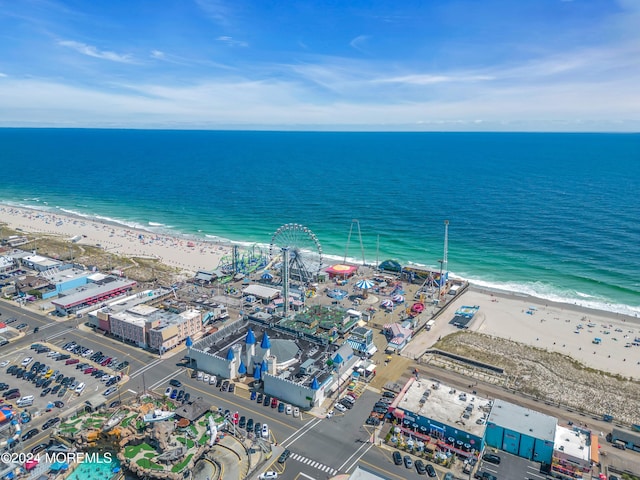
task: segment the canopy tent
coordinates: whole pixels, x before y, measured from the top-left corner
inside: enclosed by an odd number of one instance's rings
[[[324,270],[329,274],[330,278],[336,277],[340,277],[347,278],[352,276],[357,270],[357,266],[341,264],[336,264]]]
[[[394,304],[392,300],[388,299],[386,299],[381,302],[380,306],[384,308],[393,308]]]
[[[380,264],[378,268],[381,270],[383,270],[395,272],[400,272],[402,269],[402,267],[397,261],[388,259],[384,261]]]
[[[404,296],[397,294],[392,297],[392,301],[395,303],[403,303],[405,300]]]

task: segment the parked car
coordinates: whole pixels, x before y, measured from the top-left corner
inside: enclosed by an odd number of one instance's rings
[[[172,399],[176,399],[178,392],[178,390],[177,389],[173,389],[170,395],[171,400]]]
[[[434,468],[431,464],[427,464],[426,466],[426,470],[429,477],[433,478],[437,476],[436,472]]]
[[[337,402],[334,406],[335,409],[341,412],[346,412],[347,410],[347,408],[343,405],[341,403]]]
[[[408,469],[413,467],[413,462],[410,456],[409,455],[405,455],[403,458],[403,461],[406,468]]]
[[[182,386],[181,382],[176,379],[171,379],[173,380],[170,380],[169,384],[174,387],[179,388]]]
[[[392,392],[388,391],[386,391],[382,393],[383,397],[390,398],[392,399],[395,398],[396,394]]]
[[[266,423],[262,425],[262,429],[261,434],[263,438],[268,439],[269,437],[269,430],[268,423],[267,425]]]
[[[256,399],[257,403],[262,403],[264,398],[264,395],[262,393],[258,393]]]
[[[29,365],[33,360],[33,358],[31,357],[25,357],[21,363],[22,366],[25,367]]]
[[[281,401],[278,405],[278,412],[280,413],[284,413],[285,411],[285,404],[282,402]]]
[[[40,443],[31,449],[31,453],[34,455],[46,449],[49,445],[48,443]]]
[[[490,463],[498,465],[501,461],[501,457],[495,454],[491,453],[485,453],[482,457],[483,460]]]
[[[249,432],[253,431],[254,425],[254,420],[251,418],[247,419],[246,430]]]
[[[395,464],[396,465],[400,465],[403,463],[402,456],[399,451],[394,451],[392,455],[393,460]]]
[[[68,359],[65,361],[65,365],[71,365],[79,363],[79,360],[77,359]]]
[[[188,403],[190,400],[190,393],[188,392],[186,393],[185,394],[184,399],[183,399],[185,403]]]
[[[300,416],[300,411],[298,407],[294,407],[293,410],[293,417],[297,417],[296,418]]]
[[[417,461],[416,459],[415,466],[416,470],[419,475],[423,475],[426,474],[426,470],[424,462],[420,459],[418,459]]]
[[[106,398],[117,391],[117,387],[109,387],[103,394]]]
[[[277,408],[279,403],[278,399],[274,397],[274,398],[271,399],[271,408]]]
[[[259,480],[274,480],[278,478],[278,473],[274,471],[267,471],[258,476]]]
[[[229,383],[228,392],[233,393],[234,393],[235,389],[235,383],[231,382]]]

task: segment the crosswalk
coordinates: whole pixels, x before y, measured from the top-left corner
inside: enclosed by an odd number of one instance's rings
[[[296,453],[292,453],[290,458],[311,467],[327,473],[333,476],[337,474],[338,470],[303,456]]]

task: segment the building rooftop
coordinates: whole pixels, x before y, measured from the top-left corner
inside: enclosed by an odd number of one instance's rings
[[[82,287],[75,292],[69,295],[63,296],[58,299],[51,302],[54,305],[58,305],[64,308],[68,308],[101,298],[106,296],[112,292],[116,293],[117,292],[132,288],[136,285],[136,281],[126,280],[114,280],[114,281],[104,285],[92,284],[88,284]]]
[[[494,403],[488,421],[499,426],[513,431],[520,432],[544,441],[554,442],[557,423],[557,418],[498,399]]]
[[[423,379],[415,381],[410,385],[402,399],[397,404],[397,408],[415,413],[450,426],[460,425],[466,432],[479,437],[483,437],[486,426],[486,419],[491,403],[488,399],[466,392],[458,390],[435,381]]]
[[[579,459],[586,463],[590,462],[590,439],[588,435],[582,432],[562,426],[558,425],[555,432],[555,449],[561,451],[566,455]]]

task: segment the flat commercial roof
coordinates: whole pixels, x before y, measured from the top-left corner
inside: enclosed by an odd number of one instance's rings
[[[489,399],[453,388],[435,381],[424,379],[413,381],[406,391],[403,397],[397,404],[398,408],[405,410],[450,426],[460,425],[460,429],[478,437],[483,437],[486,426],[486,418],[491,405]],[[466,409],[471,405],[471,409]]]
[[[270,300],[275,298],[280,295],[280,290],[265,286],[261,285],[250,285],[242,290],[245,295],[253,295],[259,298],[264,299]]]
[[[124,280],[116,280],[107,284],[85,289],[85,290],[66,296],[60,298],[51,302],[53,305],[68,309],[78,305],[81,305],[120,291],[125,291],[132,288],[136,285],[136,281]]]
[[[559,450],[570,456],[581,460],[586,463],[590,462],[590,438],[585,434],[563,426],[558,425],[556,428],[555,437],[555,442],[554,446],[556,450]]]
[[[488,421],[501,427],[545,441],[554,442],[557,423],[557,418],[523,407],[498,399],[496,399],[490,414]]]

